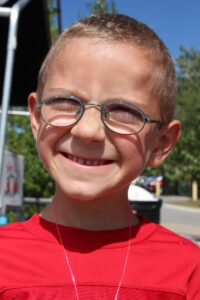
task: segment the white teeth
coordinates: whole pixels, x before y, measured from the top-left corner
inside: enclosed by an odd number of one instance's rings
[[[89,166],[93,165],[94,166],[103,165],[104,163],[104,161],[100,160],[91,160],[80,158],[77,157],[70,154],[68,154],[68,157],[69,159],[74,161],[82,165],[86,165]]]
[[[84,159],[80,158],[78,158],[77,161],[78,163],[84,165],[85,163],[84,164]]]
[[[92,161],[88,160],[86,160],[85,163],[87,165],[92,165]]]

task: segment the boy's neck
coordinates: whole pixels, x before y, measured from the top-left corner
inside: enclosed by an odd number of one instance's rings
[[[68,199],[57,199],[55,196],[52,200],[52,203],[46,208],[42,214],[42,218],[43,218],[49,221],[54,222],[53,214],[55,213],[58,224],[71,227],[79,228],[87,230],[92,230],[96,231],[105,230],[111,230],[123,228],[127,227],[131,224],[132,225],[137,225],[139,221],[137,216],[131,212],[128,204],[128,200],[122,199],[118,196],[114,199],[101,199],[89,201],[83,201]]]

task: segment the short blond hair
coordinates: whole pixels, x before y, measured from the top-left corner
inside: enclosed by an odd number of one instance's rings
[[[161,119],[163,123],[167,123],[172,120],[175,108],[176,88],[176,76],[174,64],[168,50],[163,42],[152,29],[150,29],[147,25],[127,16],[119,14],[103,14],[99,15],[93,15],[78,22],[63,31],[51,48],[44,61],[39,72],[37,92],[41,95],[48,71],[58,54],[65,46],[67,41],[74,38],[98,38],[110,43],[117,42],[128,43],[137,47],[143,51],[144,55],[148,57],[152,67],[151,73],[152,79],[152,93],[159,101]]]

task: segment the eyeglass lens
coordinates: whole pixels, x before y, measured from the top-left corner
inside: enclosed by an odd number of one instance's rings
[[[64,127],[72,125],[79,119],[79,116],[82,110],[81,106],[79,102],[73,99],[67,98],[53,98],[46,101],[42,104],[42,115],[45,121],[49,124],[53,126],[60,127]]]
[[[107,113],[108,117],[104,120],[105,125],[110,129],[115,132],[123,134],[132,134],[136,133],[141,130],[144,124],[144,117],[142,113],[133,107],[130,106],[125,104],[118,104],[114,103],[116,104],[111,104],[106,106]]]

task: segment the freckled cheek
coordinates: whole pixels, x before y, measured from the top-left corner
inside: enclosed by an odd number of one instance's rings
[[[36,142],[36,146],[39,157],[44,166],[47,167],[50,163],[51,165],[52,158],[56,150],[56,146],[58,141],[58,137],[53,134],[52,132],[48,132],[48,130],[44,130],[44,128],[41,128],[38,133],[37,139]]]
[[[56,128],[42,123],[38,131],[37,140],[37,144],[40,145],[40,144],[45,145],[46,143],[46,148],[51,147],[52,149],[56,147],[57,143],[63,139],[69,132],[70,129],[66,128]]]
[[[147,150],[145,140],[140,138],[139,136],[130,136],[117,143],[117,147],[120,155],[122,164],[124,164],[124,163],[128,165],[137,167],[138,165],[138,168],[143,168],[145,164],[148,159],[150,151]]]
[[[52,151],[51,150],[52,147],[49,144],[47,140],[43,141],[42,139],[38,139],[36,145],[37,150],[39,158],[40,158],[40,161],[44,164],[42,165],[46,165],[48,161]]]

